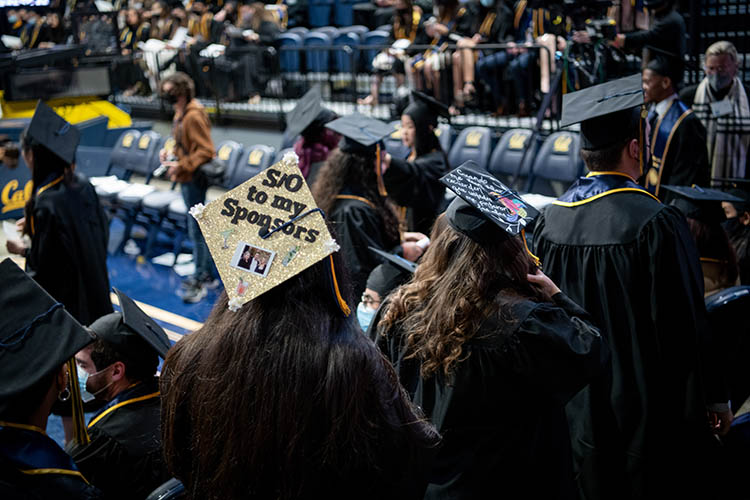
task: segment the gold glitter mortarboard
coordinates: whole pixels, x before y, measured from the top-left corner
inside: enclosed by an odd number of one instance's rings
[[[198,204],[190,209],[190,213],[198,222],[228,295],[230,309],[237,310],[244,304],[303,271],[339,249],[327,228],[322,211],[316,205],[309,189],[297,165],[297,155],[288,152],[282,160],[205,206]],[[349,310],[339,292],[331,259],[332,287],[343,312],[348,316]]]

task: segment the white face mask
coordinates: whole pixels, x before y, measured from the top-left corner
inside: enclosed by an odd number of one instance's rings
[[[77,364],[77,373],[79,388],[81,396],[83,402],[86,403],[94,399],[96,397],[87,390],[87,381],[89,377],[88,373]]]
[[[361,328],[363,332],[366,332],[369,326],[372,321],[377,310],[371,308],[367,306],[362,302],[360,302],[357,308],[357,318]]]

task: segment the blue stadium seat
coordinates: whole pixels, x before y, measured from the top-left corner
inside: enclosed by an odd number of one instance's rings
[[[238,164],[233,176],[229,184],[230,189],[239,185],[246,181],[271,165],[275,158],[275,148],[265,145],[256,145],[246,148],[245,152]]]
[[[352,32],[357,34],[360,38],[361,37],[370,30],[367,26],[359,25],[355,25],[351,26],[345,26],[339,27],[339,34]]]
[[[312,31],[318,33],[324,33],[328,35],[332,40],[336,38],[340,33],[339,29],[333,26],[324,26],[318,27],[313,29]]]
[[[330,51],[326,50],[308,50],[305,55],[305,64],[307,72],[326,73],[330,71]],[[304,36],[304,47],[327,46],[332,45],[332,40],[328,34],[321,32],[310,32]]]
[[[531,142],[532,131],[529,129],[511,129],[503,134],[493,152],[487,170],[504,183],[510,186],[511,181],[516,174],[524,153],[527,149],[531,148],[525,159],[524,164],[518,179],[518,185],[525,188],[529,173],[530,168],[537,148]]]
[[[382,31],[388,33],[389,35],[392,29],[392,25],[388,24],[384,25],[382,25],[378,27],[377,26],[377,31]]]
[[[442,149],[446,154],[446,155],[450,152],[450,148],[452,144],[454,133],[454,131],[450,124],[444,123],[440,123],[435,131],[435,133],[440,143]]]
[[[466,161],[471,160],[475,162],[482,168],[486,169],[488,164],[490,153],[492,138],[490,129],[485,127],[474,126],[468,127],[461,132],[452,146],[448,158],[450,168],[456,168]]]
[[[298,50],[284,50],[284,47],[293,48],[298,48],[303,47],[303,35],[298,33],[293,33],[289,32],[280,34],[276,40],[280,49],[279,60],[281,72],[292,73],[299,73],[301,70],[301,52]]]
[[[336,71],[344,73],[351,73],[356,71],[359,58],[359,50],[355,48],[360,42],[359,36],[356,32],[340,33],[334,40],[333,45],[339,47],[349,46],[353,48],[351,53],[342,49],[338,49],[333,52],[334,56],[334,66]]]
[[[110,164],[106,173],[108,177],[93,177],[90,179],[95,188],[101,204],[106,207],[111,207],[115,201],[117,194],[129,186],[127,181],[130,177],[136,165],[139,155],[136,153],[138,142],[141,136],[141,132],[137,130],[126,130],[120,136],[112,150],[110,158]],[[109,176],[115,176],[116,178],[109,178]]]
[[[401,139],[401,124],[400,120],[389,122],[395,129],[391,134],[384,139],[385,150],[395,158],[404,159],[408,156],[410,151],[409,148],[404,145]]]
[[[243,145],[235,141],[229,140],[225,140],[219,144],[216,150],[216,160],[225,164],[226,168],[224,178],[215,182],[215,185],[226,189],[230,189],[236,186],[233,182],[234,176],[242,157],[244,153]]]
[[[527,191],[547,196],[560,197],[576,179],[583,174],[585,168],[580,155],[580,134],[568,131],[560,131],[551,134],[543,143],[535,159]]]
[[[337,26],[350,26],[353,22],[353,8],[356,3],[360,3],[359,0],[336,0],[334,10],[334,17],[333,24]]]
[[[110,170],[108,173],[117,175],[120,177],[126,176],[131,168],[130,164],[132,157],[130,153],[135,149],[139,138],[140,138],[141,132],[137,130],[128,130],[122,133],[112,151]]]
[[[80,172],[89,177],[94,177],[106,175],[110,165],[112,148],[105,147],[83,146],[79,145],[76,151],[76,171]]]
[[[310,30],[306,27],[302,26],[297,26],[299,27],[294,27],[289,29],[284,32],[287,34],[297,34],[301,36],[303,36]]]
[[[330,25],[331,16],[331,12],[334,0],[309,0],[308,6],[309,18],[309,24],[313,27],[321,27]]]
[[[365,33],[361,38],[361,45],[372,45],[383,46],[386,44],[389,34],[387,31],[376,30]],[[364,66],[367,71],[372,71],[372,62],[374,58],[381,49],[382,48],[374,48],[370,49],[364,49],[362,52]]]

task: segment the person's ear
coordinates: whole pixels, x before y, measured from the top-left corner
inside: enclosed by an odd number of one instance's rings
[[[663,90],[666,90],[672,86],[672,82],[670,77],[666,76],[661,78],[661,86]]]
[[[126,368],[125,364],[120,361],[116,361],[113,365],[112,364],[113,368],[111,377],[112,381],[118,381],[124,378],[126,374]]]
[[[740,223],[746,226],[750,225],[750,212],[746,211],[741,214],[738,217]]]
[[[631,158],[637,161],[639,158],[640,145],[637,139],[633,139],[629,142],[628,147],[628,153]]]

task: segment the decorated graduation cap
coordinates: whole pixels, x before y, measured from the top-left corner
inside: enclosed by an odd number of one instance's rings
[[[68,387],[73,399],[73,414],[77,441],[86,443],[88,438],[83,425],[83,415],[73,356],[93,341],[93,336],[66,311],[62,304],[54,299],[10,259],[5,259],[0,264],[0,279],[5,285],[0,288],[0,308],[3,312],[0,318],[0,413],[4,413],[19,403],[21,397],[35,384],[68,362],[69,383]]]
[[[100,318],[90,325],[90,329],[101,339],[112,346],[116,351],[136,359],[151,350],[156,353],[164,359],[171,345],[166,332],[129,297],[117,289],[113,289],[119,300],[121,312],[114,312]]]
[[[581,122],[581,148],[589,150],[599,150],[608,148],[629,137],[639,124],[639,120],[645,118],[645,109],[641,114],[641,108],[644,103],[641,74],[634,75],[593,86],[579,91],[563,95],[561,128]]]
[[[380,142],[394,131],[394,127],[379,120],[358,113],[354,113],[326,123],[326,127],[343,136],[339,144],[339,149],[343,152],[352,154],[367,155],[376,154],[376,165],[380,165]],[[382,178],[381,168],[376,168],[377,175],[378,191],[381,196],[388,196]]]
[[[649,59],[645,67],[664,77],[669,77],[675,89],[682,80],[684,72],[684,62],[678,55],[653,46],[646,46],[649,53]]]
[[[190,209],[190,214],[197,220],[222,280],[229,299],[229,309],[237,311],[246,303],[296,275],[323,259],[329,258],[331,289],[333,296],[344,315],[348,316],[350,311],[340,292],[331,255],[340,249],[328,230],[323,213],[317,206],[297,164],[297,156],[292,152],[285,154],[282,160],[205,206],[198,204]]]
[[[321,127],[326,123],[336,117],[335,113],[322,106],[322,95],[319,87],[315,86],[308,91],[298,102],[294,109],[286,116],[287,128],[287,132],[290,137],[295,137],[305,132],[309,127],[314,126]]]
[[[34,114],[26,132],[26,135],[47,148],[54,154],[70,165],[75,162],[75,155],[80,137],[80,132],[78,128],[68,122],[61,117],[50,107],[45,104],[40,100],[37,104]]]
[[[383,251],[374,247],[368,246],[369,250],[386,261],[390,263],[403,271],[413,274],[416,271],[417,265],[416,263],[409,261],[402,257],[398,255]]]
[[[410,115],[418,126],[431,125],[436,128],[439,115],[450,119],[449,107],[428,95],[418,91],[412,91],[412,98],[410,103],[404,110],[402,114]]]
[[[519,194],[505,185],[472,161],[468,161],[441,178],[441,182],[457,195],[446,210],[446,217],[450,226],[480,244],[484,244],[521,235],[525,246],[525,227],[538,215],[538,211],[532,206],[523,201]],[[539,266],[539,260],[527,249],[528,252]]]
[[[677,195],[670,204],[677,207],[685,216],[706,223],[719,223],[726,219],[720,202],[724,201],[733,202],[742,202],[741,198],[719,190],[710,188],[668,185],[664,185],[663,188]]]

